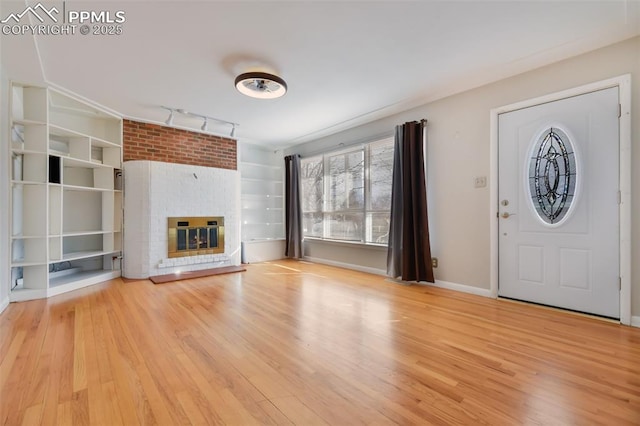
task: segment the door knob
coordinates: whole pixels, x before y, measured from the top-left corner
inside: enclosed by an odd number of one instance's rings
[[[506,219],[510,217],[511,216],[515,215],[516,214],[512,214],[508,212],[504,212],[501,216],[502,216],[502,218]]]

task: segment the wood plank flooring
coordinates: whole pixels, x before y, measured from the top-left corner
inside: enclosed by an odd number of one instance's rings
[[[640,425],[640,330],[557,311],[424,286],[401,286],[374,275],[294,261],[247,265],[247,272],[180,281],[157,286],[147,280],[123,282],[119,279],[45,300],[11,304],[0,317],[0,424],[123,425],[148,424],[168,425],[209,424],[248,425],[389,425],[393,424],[440,425]]]

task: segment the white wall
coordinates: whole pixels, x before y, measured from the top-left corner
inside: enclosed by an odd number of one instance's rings
[[[640,36],[632,39],[488,85],[439,100],[405,112],[295,147],[286,153],[315,153],[323,149],[335,149],[338,144],[361,140],[388,132],[396,125],[411,120],[428,119],[428,178],[433,257],[438,257],[440,264],[435,273],[438,280],[486,289],[490,288],[490,216],[488,188],[474,189],[474,176],[489,176],[490,160],[489,114],[491,109],[628,73],[632,73],[632,233],[632,259],[640,259]],[[632,315],[640,316],[640,262],[634,261],[632,273]],[[357,265],[371,266],[372,257],[370,252],[362,249],[345,247],[340,256]],[[326,243],[306,242],[307,252],[316,256],[332,256],[320,247]],[[384,256],[376,256],[380,269],[385,269]]]
[[[233,170],[149,161],[129,161],[124,163],[125,224],[124,243],[124,262],[123,275],[128,278],[146,278],[150,276],[169,274],[179,271],[189,271],[240,264],[239,184],[239,173]],[[167,252],[168,246],[167,217],[222,216],[225,222],[225,254],[168,259]]]

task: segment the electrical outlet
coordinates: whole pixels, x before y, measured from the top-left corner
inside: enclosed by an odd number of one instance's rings
[[[474,178],[474,187],[477,188],[483,188],[487,186],[487,180],[486,176],[478,176]]]
[[[431,259],[432,265],[433,268],[437,268],[438,266],[438,258],[433,258]]]

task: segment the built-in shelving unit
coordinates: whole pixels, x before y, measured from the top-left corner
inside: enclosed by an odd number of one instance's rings
[[[122,157],[122,119],[106,111],[50,88],[13,83],[11,89],[11,226],[11,300],[16,301],[47,297],[93,284],[119,276],[122,257],[122,196],[121,179]]]
[[[243,261],[248,262],[252,261],[274,259],[282,257],[282,246],[281,242],[284,238],[284,161],[282,156],[273,151],[249,144],[242,144],[239,148],[240,158],[239,167],[241,174],[241,230],[243,246]]]

